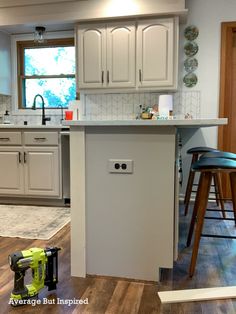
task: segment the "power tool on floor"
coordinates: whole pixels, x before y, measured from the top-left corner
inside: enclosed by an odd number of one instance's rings
[[[58,252],[61,248],[53,247],[43,249],[41,248],[32,248],[27,250],[15,252],[9,255],[9,262],[11,270],[15,272],[14,283],[14,288],[11,294],[11,304],[17,307],[17,303],[22,304],[21,300],[33,298],[37,298],[39,291],[47,285],[49,291],[56,289],[56,285],[58,282]],[[24,284],[24,279],[26,271],[29,267],[32,271],[32,280],[31,284],[27,285]]]

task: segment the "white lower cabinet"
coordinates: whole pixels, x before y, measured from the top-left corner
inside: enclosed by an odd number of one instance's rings
[[[22,137],[24,138],[23,145],[13,146],[8,146],[9,144],[5,141],[5,146],[0,143],[0,194],[6,196],[10,195],[32,197],[59,198],[61,195],[61,186],[60,147],[58,143],[58,133],[45,133],[23,132]],[[11,136],[5,136],[4,138],[11,138]],[[55,143],[53,142],[55,137]]]
[[[29,195],[52,196],[59,196],[60,189],[59,188],[59,155],[58,148],[53,147],[40,149],[33,147],[24,150],[24,161],[25,159],[24,168],[25,194]]]
[[[0,147],[0,193],[3,194],[16,194],[14,195],[24,194],[24,169],[22,165],[22,154],[23,150],[19,147]]]

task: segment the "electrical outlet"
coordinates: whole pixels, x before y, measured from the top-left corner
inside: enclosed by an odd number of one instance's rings
[[[133,160],[125,159],[109,159],[108,162],[108,169],[109,173],[133,173]]]

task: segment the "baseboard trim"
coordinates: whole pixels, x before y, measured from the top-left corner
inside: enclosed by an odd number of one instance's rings
[[[86,274],[87,279],[88,278],[103,279],[109,280],[126,281],[139,283],[148,284],[157,284],[157,281],[153,281],[137,279],[132,278],[120,277],[104,275],[88,274]]]

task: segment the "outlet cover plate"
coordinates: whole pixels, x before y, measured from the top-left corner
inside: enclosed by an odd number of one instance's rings
[[[109,173],[121,173],[125,174],[129,173],[129,174],[133,173],[133,160],[127,159],[109,159],[108,162],[108,169]]]

